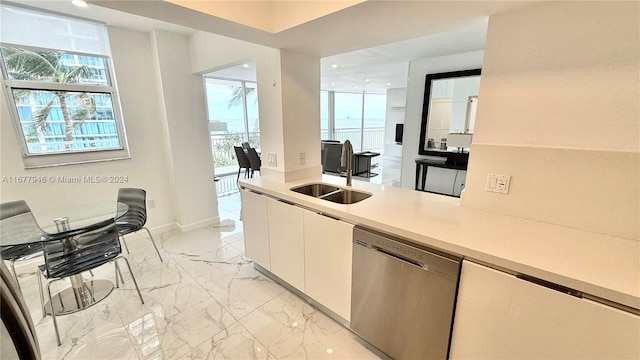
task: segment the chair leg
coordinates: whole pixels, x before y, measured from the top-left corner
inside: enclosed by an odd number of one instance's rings
[[[53,308],[53,304],[50,285],[51,286],[52,282],[47,283],[47,292],[48,294],[51,313],[52,319],[54,326],[55,331],[58,345],[59,347],[61,344],[61,339],[60,341],[59,331],[56,319],[56,316]]]
[[[124,246],[127,252],[127,254],[130,254],[129,250],[123,235],[122,235],[120,236],[119,237],[119,238],[122,244],[124,244]]]
[[[114,262],[115,274],[116,284],[116,288],[119,288],[119,278],[123,285],[124,283],[124,282],[121,271],[117,263],[118,262]]]
[[[137,282],[133,273],[130,266],[129,262],[127,258],[122,256],[119,256],[113,260],[116,262],[121,259],[124,260],[130,273],[132,280],[135,286],[142,304],[144,304],[144,301],[138,286]]]
[[[38,281],[40,298],[41,302],[42,312],[42,318],[46,317],[46,313],[44,301],[44,296],[42,286],[42,278],[43,276],[39,268],[37,268],[36,273],[36,274]]]
[[[15,270],[15,260],[11,260],[10,262],[10,266],[12,274],[14,278],[15,279],[19,290],[21,291],[21,288],[17,274]]]
[[[143,227],[147,232],[151,240],[156,252],[158,255],[161,261],[162,263],[163,261],[163,260],[160,253],[152,236],[148,228],[144,227]]]

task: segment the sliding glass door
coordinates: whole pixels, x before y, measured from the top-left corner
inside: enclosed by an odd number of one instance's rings
[[[221,175],[238,171],[233,146],[239,146],[244,142],[249,142],[252,147],[260,148],[260,137],[257,86],[256,82],[251,82],[228,79],[205,77],[205,88],[210,137],[216,175]]]

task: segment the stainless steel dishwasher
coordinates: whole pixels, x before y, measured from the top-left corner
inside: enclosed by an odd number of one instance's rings
[[[390,237],[357,226],[354,228],[351,315],[351,328],[356,333],[383,352],[395,359],[446,359],[448,355],[461,262],[460,258],[419,249],[397,241]]]

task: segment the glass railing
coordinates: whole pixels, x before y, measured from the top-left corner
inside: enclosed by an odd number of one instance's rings
[[[235,154],[234,146],[241,146],[242,143],[247,141],[246,135],[242,133],[228,133],[220,134],[212,132],[210,140],[215,170],[216,175],[222,175],[237,172],[238,168],[238,163]],[[248,141],[251,146],[258,149],[260,148],[260,132],[250,132]]]
[[[325,129],[321,130],[321,139],[326,140],[336,140],[343,142],[348,139],[352,144],[354,151],[372,151],[376,150],[381,151],[384,149],[384,128],[365,128],[362,134],[360,128],[340,129],[335,129],[333,139],[329,139],[329,131]]]
[[[238,172],[238,164],[233,146],[240,146],[242,142],[247,141],[245,135],[241,133],[229,133],[221,134],[211,133],[211,148],[213,156],[216,176],[234,173]],[[344,129],[336,129],[334,132],[334,140],[338,140],[342,142],[347,139],[351,141],[354,151],[372,151],[381,152],[384,148],[384,128],[365,128],[362,135],[360,128]],[[260,149],[260,132],[251,132],[249,135],[249,142],[252,147]],[[329,135],[328,130],[321,130],[321,139],[328,139]]]

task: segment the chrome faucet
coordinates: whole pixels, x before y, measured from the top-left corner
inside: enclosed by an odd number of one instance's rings
[[[342,167],[346,167],[346,186],[352,186],[352,167],[353,149],[351,144],[349,140],[345,140],[342,148],[341,161],[340,163]]]

